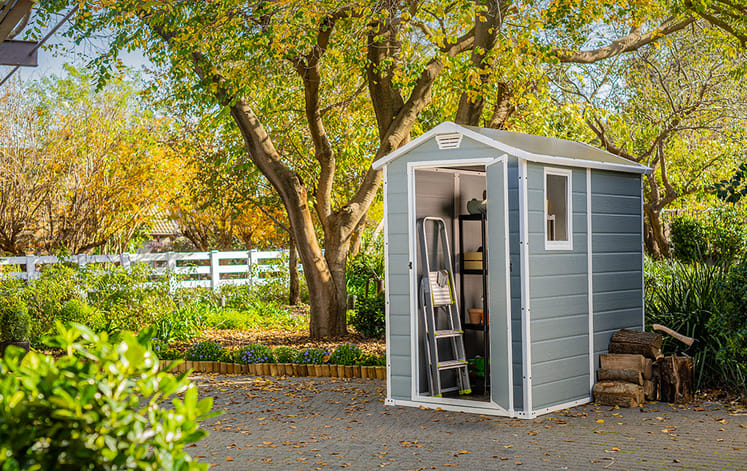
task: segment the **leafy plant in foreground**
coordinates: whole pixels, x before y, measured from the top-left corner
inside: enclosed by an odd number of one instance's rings
[[[199,422],[211,416],[212,398],[198,400],[196,387],[190,384],[185,373],[178,376],[158,371],[158,361],[148,346],[147,335],[136,336],[123,332],[120,342],[112,343],[106,334],[97,335],[82,325],[74,325],[68,329],[58,323],[58,335],[46,341],[51,345],[64,351],[63,356],[57,359],[33,351],[22,357],[23,350],[12,347],[0,363],[0,469],[37,469],[115,470],[122,469],[161,470],[187,470],[208,469],[208,464],[196,464],[184,450],[185,445],[196,442],[208,434],[199,427]],[[185,394],[183,399],[173,398],[169,408],[162,407],[165,399],[180,393]]]

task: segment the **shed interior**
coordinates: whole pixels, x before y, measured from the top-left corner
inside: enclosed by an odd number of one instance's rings
[[[473,260],[486,253],[483,216],[475,211],[473,202],[473,215],[468,210],[468,204],[471,200],[484,201],[486,188],[486,170],[484,165],[420,168],[414,170],[416,219],[435,217],[444,219],[451,256],[455,285],[456,303],[461,321],[466,358],[470,361],[470,378],[471,394],[459,395],[455,392],[443,396],[478,401],[490,401],[489,385],[488,342],[487,315],[483,314],[480,322],[478,312],[469,313],[468,309],[483,309],[486,313],[487,299],[486,279],[487,273],[487,256],[482,256],[482,262]],[[428,368],[424,335],[425,326],[423,309],[421,305],[418,310],[418,344],[417,348],[418,384],[418,393],[425,396],[429,395]],[[428,256],[432,263],[431,270],[435,265],[444,266],[443,250],[437,243],[438,238],[435,225],[426,225]],[[453,370],[441,372],[444,388],[457,384],[457,373]],[[448,320],[443,310],[436,310],[437,329],[447,329]],[[439,358],[448,358],[453,355],[447,342],[441,342],[439,346]],[[423,260],[417,260],[417,280],[423,276]],[[418,237],[417,255],[421,253],[420,241]],[[469,260],[465,263],[464,253],[468,253]]]

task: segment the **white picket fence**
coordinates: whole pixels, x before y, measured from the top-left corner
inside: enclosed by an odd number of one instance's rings
[[[202,287],[216,290],[224,285],[241,285],[266,282],[281,275],[280,264],[287,261],[287,251],[253,251],[219,251],[182,253],[176,252],[141,254],[124,253],[113,255],[76,255],[60,259],[56,256],[36,256],[32,255],[11,257],[0,257],[0,277],[12,277],[28,281],[36,279],[41,275],[40,270],[44,265],[60,263],[72,263],[91,270],[106,270],[108,265],[120,266],[127,269],[134,263],[145,263],[152,267],[154,274],[162,276],[171,273],[176,275],[173,288],[189,288]],[[3,266],[18,267],[19,271],[4,270]]]

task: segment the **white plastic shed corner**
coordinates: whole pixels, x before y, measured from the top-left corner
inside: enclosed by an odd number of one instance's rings
[[[384,171],[386,298],[387,404],[424,407],[526,418],[589,402],[600,353],[605,353],[611,334],[622,328],[644,328],[642,175],[651,169],[582,143],[497,130],[461,126],[446,121],[372,165]]]

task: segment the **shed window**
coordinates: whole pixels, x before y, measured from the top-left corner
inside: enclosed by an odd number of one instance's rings
[[[572,250],[572,235],[571,180],[571,170],[545,168],[545,180],[544,184],[545,202],[545,250]]]

